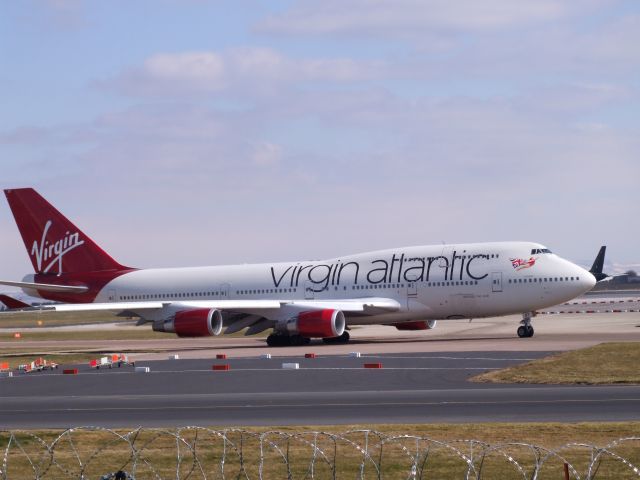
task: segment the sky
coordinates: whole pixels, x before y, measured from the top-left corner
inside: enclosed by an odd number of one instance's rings
[[[608,245],[608,269],[639,268],[640,206],[640,1],[606,0],[347,0],[123,1],[27,0],[0,4],[0,188],[34,187],[123,265],[138,267],[207,265],[331,258],[364,251],[413,245],[513,240],[538,241],[562,256],[588,266],[602,244]],[[0,202],[0,279],[20,279],[32,269],[5,200]]]

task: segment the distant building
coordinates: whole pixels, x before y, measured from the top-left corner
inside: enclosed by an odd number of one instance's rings
[[[610,277],[604,281],[598,282],[594,288],[594,290],[636,289],[640,288],[640,278],[635,271],[629,270],[623,274]]]
[[[631,284],[635,284],[640,285],[640,278],[635,271],[631,270],[623,274],[612,277],[611,283],[618,285],[622,284],[624,285]]]

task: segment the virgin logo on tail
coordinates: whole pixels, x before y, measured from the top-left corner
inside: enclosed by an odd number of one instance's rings
[[[52,224],[52,220],[48,220],[45,225],[40,244],[37,240],[32,243],[31,255],[35,256],[38,272],[47,273],[57,264],[58,268],[57,276],[62,275],[62,260],[65,254],[78,247],[84,244],[84,240],[80,240],[78,231],[72,234],[67,231],[63,238],[52,243],[46,239],[49,230]],[[46,265],[43,270],[43,263]]]

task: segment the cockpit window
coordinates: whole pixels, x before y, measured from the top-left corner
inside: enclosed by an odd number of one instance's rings
[[[545,248],[539,248],[537,249],[532,249],[531,251],[531,255],[538,254],[550,254],[552,253],[549,249]]]

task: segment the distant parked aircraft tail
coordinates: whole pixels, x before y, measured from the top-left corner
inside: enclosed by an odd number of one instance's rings
[[[590,270],[590,273],[595,277],[598,282],[610,276],[604,273],[603,272],[603,268],[606,249],[606,246],[601,246],[601,247],[598,253]]]

